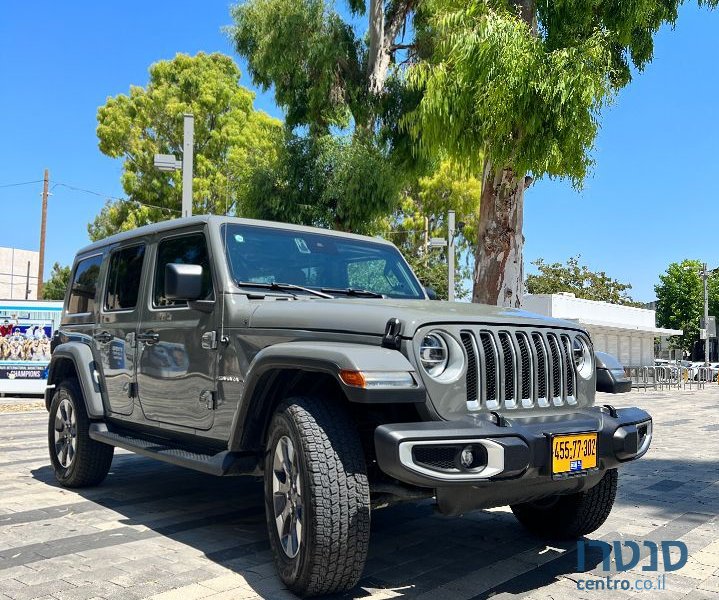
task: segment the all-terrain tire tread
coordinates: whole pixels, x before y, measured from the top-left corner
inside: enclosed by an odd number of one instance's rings
[[[617,469],[611,469],[606,472],[598,484],[583,492],[560,497],[555,505],[548,508],[541,508],[531,503],[515,505],[511,508],[517,518],[527,529],[540,536],[561,539],[576,539],[597,530],[607,519],[612,509],[616,495],[618,480]]]
[[[277,411],[284,412],[294,423],[299,431],[311,488],[307,497],[315,499],[316,509],[304,513],[313,519],[314,547],[306,549],[311,555],[307,572],[295,591],[307,596],[339,592],[352,588],[360,578],[366,559],[370,535],[370,506],[369,487],[363,450],[357,430],[343,406],[338,406],[317,398],[303,397],[286,400]]]
[[[90,422],[79,386],[75,379],[68,379],[59,384],[51,404],[49,428],[49,448],[53,465],[57,475],[58,465],[55,461],[52,444],[53,426],[53,418],[57,405],[60,401],[59,392],[63,389],[71,395],[76,412],[77,428],[77,452],[69,473],[65,477],[57,476],[59,483],[65,487],[76,488],[95,486],[103,481],[108,473],[113,459],[114,447],[94,440],[89,437],[89,428]]]

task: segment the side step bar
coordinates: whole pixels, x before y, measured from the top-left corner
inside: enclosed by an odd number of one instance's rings
[[[110,431],[105,423],[91,423],[89,429],[89,435],[91,439],[114,446],[129,450],[135,453],[183,467],[218,476],[229,474],[249,474],[255,472],[258,465],[255,457],[239,456],[227,450],[214,454],[203,454],[172,447],[134,435]]]

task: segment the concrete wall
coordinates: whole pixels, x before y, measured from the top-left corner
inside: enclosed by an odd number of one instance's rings
[[[654,336],[648,333],[634,332],[620,332],[597,326],[586,326],[594,344],[595,350],[606,352],[615,356],[626,366],[637,366],[652,365],[654,361]]]
[[[35,251],[0,247],[0,299],[37,299],[37,278],[39,259],[39,253]],[[30,292],[26,297],[26,288],[29,288]],[[30,263],[29,278],[28,277],[28,262]]]

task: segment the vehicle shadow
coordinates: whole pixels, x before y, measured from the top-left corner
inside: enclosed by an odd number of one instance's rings
[[[507,511],[480,511],[461,517],[445,517],[435,513],[430,501],[400,505],[372,512],[372,535],[367,564],[359,586],[340,598],[366,598],[376,590],[392,590],[399,597],[412,598],[439,587],[450,598],[460,593],[476,600],[502,592],[529,592],[550,584],[563,575],[577,572],[576,544],[564,542],[548,543],[528,534]],[[163,537],[197,549],[208,559],[242,576],[259,595],[266,598],[288,597],[274,573],[265,522],[262,482],[251,478],[217,478],[130,454],[117,453],[109,477],[100,487],[76,490],[86,500],[119,513],[122,526],[142,525],[147,537]],[[57,486],[51,469],[47,466],[31,471],[34,478],[49,485]],[[587,553],[585,571],[592,571],[602,560],[601,551]],[[103,542],[101,533],[92,543],[111,547],[118,542],[111,529]]]

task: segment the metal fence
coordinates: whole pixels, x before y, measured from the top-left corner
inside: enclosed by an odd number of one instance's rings
[[[633,388],[646,390],[651,389],[657,390],[672,389],[703,389],[707,382],[711,383],[716,379],[717,371],[711,367],[689,367],[676,364],[672,365],[650,366],[635,366],[625,367],[626,375],[631,378]]]

